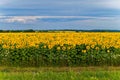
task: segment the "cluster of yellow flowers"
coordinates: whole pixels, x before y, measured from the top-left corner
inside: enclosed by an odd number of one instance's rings
[[[3,48],[16,48],[14,47],[18,48],[31,47],[31,46],[38,47],[38,46],[40,43],[44,43],[47,44],[49,48],[52,48],[54,45],[59,44],[62,46],[65,44],[68,44],[74,46],[77,44],[79,45],[81,44],[85,44],[89,46],[86,47],[87,49],[94,48],[96,44],[102,45],[102,48],[108,48],[112,46],[116,48],[120,48],[120,33],[115,33],[103,32],[105,33],[99,32],[77,32],[79,33],[73,32],[58,32],[54,33],[50,32],[52,33],[46,32],[37,32],[35,33],[0,33],[0,44],[4,45],[3,46]],[[98,48],[96,47],[96,49],[100,49]],[[85,52],[84,50],[83,52]]]

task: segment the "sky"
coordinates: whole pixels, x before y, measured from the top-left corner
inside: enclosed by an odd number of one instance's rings
[[[120,30],[120,0],[0,0],[0,30],[18,30],[29,29],[40,30],[63,29],[71,29],[84,30],[101,29]]]

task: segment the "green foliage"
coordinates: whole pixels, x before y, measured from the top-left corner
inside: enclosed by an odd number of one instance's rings
[[[63,46],[59,45],[55,45],[54,47],[50,48],[46,44],[42,43],[38,45],[40,46],[38,47],[21,48],[17,48],[11,49],[13,48],[6,49],[1,46],[3,45],[0,45],[0,65],[13,66],[27,67],[27,66],[31,67],[48,66],[105,66],[103,65],[119,66],[120,64],[120,49],[117,49],[113,47],[107,48],[102,49],[101,45],[95,45],[95,47],[93,48],[87,49],[86,47],[91,45],[80,44],[82,45],[77,45],[73,47],[71,46],[73,45],[64,44]]]

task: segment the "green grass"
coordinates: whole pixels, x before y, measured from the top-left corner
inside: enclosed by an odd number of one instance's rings
[[[7,72],[9,73],[4,72],[0,72],[0,80],[120,80],[120,71],[88,71],[76,72],[70,71],[68,72],[36,72],[38,73],[32,72],[34,73],[28,72],[30,73],[26,72],[23,73],[19,72],[9,72],[11,73]]]
[[[108,67],[102,68],[104,67],[100,68],[102,67],[78,67],[70,68],[66,67],[62,68],[56,68],[50,67],[46,68],[48,67],[44,68],[12,68],[8,67],[4,68],[0,67],[0,80],[120,80],[120,67],[110,67],[106,68]]]

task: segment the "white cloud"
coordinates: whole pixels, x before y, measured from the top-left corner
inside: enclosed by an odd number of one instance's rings
[[[0,0],[0,5],[5,5],[14,0]]]
[[[52,7],[57,8],[57,7],[61,8],[59,7],[66,8],[66,7],[73,8],[71,7],[75,8],[73,7],[77,8],[75,7],[81,7],[82,5],[82,8],[91,8],[89,9],[98,7],[102,7],[106,8],[104,7],[111,8],[120,9],[120,0],[74,0],[76,1],[72,0],[51,0],[53,1],[47,0],[46,1],[40,0],[33,0],[35,1],[31,0],[23,0],[25,1],[19,0],[0,0],[0,5],[4,5],[4,7],[12,8],[16,7],[14,8],[24,8],[22,9],[29,8],[35,8],[44,7],[44,8],[48,6],[48,8],[50,7],[54,8]]]
[[[120,21],[120,17],[116,16],[108,17],[100,17],[84,16],[0,16],[0,22],[1,26],[0,24],[1,27],[0,28],[4,26],[5,27],[8,29],[8,28],[11,29],[11,26],[15,26],[12,28],[21,29],[30,29],[28,28],[35,29],[120,29],[120,25],[119,27]],[[49,21],[47,22],[43,20],[42,22],[40,19],[53,19],[54,17],[55,21],[57,19],[63,19],[63,18],[67,19],[69,20],[67,22],[59,22],[61,21],[54,22],[54,19],[53,22],[49,22]],[[78,18],[77,20],[69,21],[70,20],[69,19],[73,19],[74,17],[75,19]],[[14,24],[14,22],[19,22],[18,24]],[[19,25],[19,23],[22,23],[22,25]],[[39,19],[38,21],[36,20]],[[9,23],[11,24],[6,24]],[[82,18],[84,19],[81,19]],[[27,23],[29,24],[26,24]]]
[[[37,19],[82,19],[80,18],[84,19],[88,19],[90,20],[95,19],[93,20],[97,19],[101,20],[110,19],[116,19],[116,17],[99,17],[85,16],[0,16],[0,22],[12,23],[16,22],[23,23],[29,23],[37,21]]]
[[[105,2],[105,6],[108,7],[118,9],[120,9],[120,0],[108,0]]]
[[[38,18],[37,17],[27,16],[0,16],[0,22],[4,22],[11,23],[16,22],[25,23],[34,21]]]

